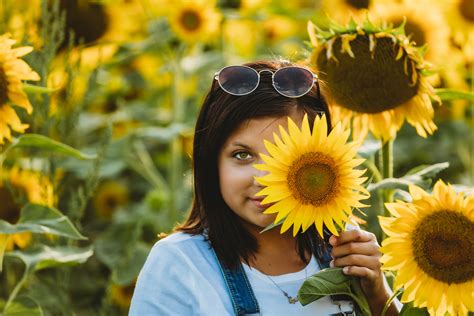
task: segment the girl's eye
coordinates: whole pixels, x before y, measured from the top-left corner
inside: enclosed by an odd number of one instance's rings
[[[238,152],[233,155],[236,159],[243,161],[252,159],[252,156],[247,152]]]

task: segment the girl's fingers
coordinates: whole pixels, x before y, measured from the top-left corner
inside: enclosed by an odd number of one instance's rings
[[[350,242],[343,244],[334,246],[331,252],[331,257],[336,258],[341,257],[352,254],[371,255],[380,256],[379,248],[380,248],[378,244],[374,242]]]
[[[354,254],[334,259],[331,266],[338,267],[344,267],[349,266],[367,268],[376,272],[380,271],[380,266],[381,268],[380,262],[378,257],[374,256],[369,256],[357,254]]]
[[[368,279],[373,280],[377,278],[377,273],[374,271],[366,267],[354,266],[347,266],[343,268],[343,273],[347,275],[355,276]]]
[[[365,242],[377,240],[374,234],[366,231],[360,230],[348,230],[350,231],[345,231],[340,233],[338,237],[334,236],[334,235],[330,237],[329,242],[332,246],[340,245],[344,244],[348,242]]]

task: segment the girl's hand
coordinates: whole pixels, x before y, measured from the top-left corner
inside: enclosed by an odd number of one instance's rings
[[[368,301],[373,315],[379,315],[390,295],[390,290],[385,284],[380,262],[381,254],[379,250],[380,247],[374,234],[361,230],[348,230],[350,231],[341,232],[339,236],[331,236],[329,242],[333,247],[331,255],[334,259],[330,262],[332,267],[343,267],[343,271],[346,275],[350,275],[360,277],[361,286]]]

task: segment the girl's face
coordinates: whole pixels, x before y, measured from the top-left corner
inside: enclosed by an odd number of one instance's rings
[[[266,172],[255,169],[252,165],[262,163],[259,153],[268,154],[263,142],[264,139],[273,142],[273,133],[280,135],[278,127],[280,124],[287,130],[287,116],[278,118],[270,117],[252,119],[243,123],[231,134],[224,144],[219,154],[218,161],[220,187],[223,198],[226,203],[243,221],[246,226],[259,230],[267,226],[273,222],[275,218],[275,214],[267,215],[262,212],[271,205],[266,205],[260,204],[264,197],[254,195],[264,187],[255,181],[254,176],[264,176]],[[296,112],[290,117],[298,124],[302,123],[303,113]]]

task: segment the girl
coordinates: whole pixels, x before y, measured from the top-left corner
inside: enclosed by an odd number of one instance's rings
[[[287,115],[299,124],[306,112],[311,121],[321,113],[325,113],[330,127],[330,117],[325,99],[320,93],[316,75],[307,69],[285,62],[252,62],[243,66],[226,67],[217,73],[199,114],[195,130],[193,159],[194,173],[194,201],[188,218],[175,232],[154,245],[138,278],[129,315],[239,315],[250,314],[273,315],[353,315],[354,307],[351,301],[340,297],[326,297],[303,307],[297,300],[297,291],[306,278],[327,266],[344,267],[344,273],[359,277],[373,315],[379,315],[391,294],[380,268],[378,245],[375,236],[371,233],[360,230],[343,231],[339,237],[332,236],[325,241],[320,238],[314,226],[294,237],[290,231],[281,235],[278,228],[259,233],[276,218],[262,213],[269,205],[262,204],[262,198],[254,195],[263,188],[254,179],[263,174],[252,166],[262,161],[258,153],[267,153],[263,141],[278,132],[278,125],[287,126]],[[397,308],[393,303],[386,315],[397,315]]]

